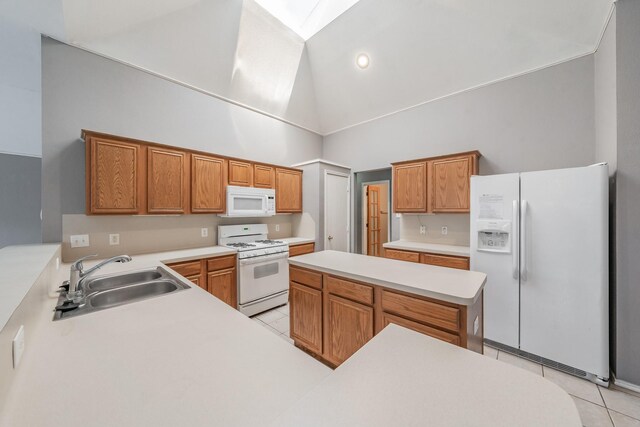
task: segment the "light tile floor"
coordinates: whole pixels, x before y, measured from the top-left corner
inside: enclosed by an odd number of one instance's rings
[[[542,376],[558,385],[571,395],[581,416],[582,422],[585,427],[640,427],[640,396],[614,389],[607,389],[585,380],[573,376],[541,365],[508,353],[485,346],[484,351],[485,356],[525,369],[535,374]],[[288,304],[252,317],[252,319],[284,340],[293,344],[293,340],[289,337],[289,306]]]

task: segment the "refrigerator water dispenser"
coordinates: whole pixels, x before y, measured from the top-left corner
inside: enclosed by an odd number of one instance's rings
[[[477,245],[477,250],[482,251],[491,252],[510,253],[511,249],[512,221],[506,220],[477,220],[477,227],[478,234]]]

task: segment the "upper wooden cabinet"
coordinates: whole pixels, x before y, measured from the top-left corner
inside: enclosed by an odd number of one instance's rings
[[[251,163],[234,160],[229,160],[229,175],[228,184],[236,186],[253,186],[253,166]]]
[[[431,161],[431,168],[432,174],[431,178],[432,192],[432,212],[439,213],[444,213],[469,212],[470,208],[470,176],[477,173],[477,162],[478,156],[475,154],[439,159]]]
[[[263,188],[268,188],[270,189],[275,188],[275,168],[265,165],[257,164],[253,164],[253,183],[254,187]]]
[[[296,170],[276,168],[276,183],[275,187],[276,191],[276,209],[277,213],[302,213],[302,171]]]
[[[191,211],[195,213],[221,213],[225,212],[226,161],[220,158],[196,154],[191,154]]]
[[[86,139],[86,195],[87,213],[96,214],[136,214],[145,212],[146,164],[146,150],[142,145],[98,136],[91,136]]]
[[[148,147],[147,157],[148,161],[147,194],[148,204],[147,211],[151,214],[183,214],[189,211],[189,156],[187,152],[155,147]]]
[[[395,213],[468,213],[470,209],[470,176],[478,173],[478,159],[481,153],[474,151],[437,157],[401,162],[393,164],[393,204]]]
[[[224,157],[209,153],[185,149],[96,132],[83,130],[81,135],[86,144],[86,214],[165,214],[224,213],[226,209],[226,192],[229,185],[276,189],[276,208],[278,213],[302,213],[302,170]]]
[[[393,166],[394,206],[394,211],[407,213],[416,212],[425,212],[427,209],[427,164],[424,160],[419,162],[401,164]]]

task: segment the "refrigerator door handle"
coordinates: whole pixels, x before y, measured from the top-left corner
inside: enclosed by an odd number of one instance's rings
[[[513,226],[511,239],[512,241],[512,272],[513,278],[517,279],[519,271],[518,270],[518,259],[519,255],[518,246],[518,240],[516,237],[516,232],[517,228],[516,224],[518,220],[518,201],[513,199],[512,206],[512,222]]]
[[[520,274],[522,282],[527,280],[527,255],[526,251],[527,245],[527,236],[526,225],[528,205],[527,201],[523,199],[521,202],[521,212],[520,239],[521,243],[520,250]]]

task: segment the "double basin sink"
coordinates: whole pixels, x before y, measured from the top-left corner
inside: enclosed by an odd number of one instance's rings
[[[152,269],[142,270],[128,273],[99,276],[85,280],[82,286],[85,297],[79,304],[65,304],[66,298],[66,292],[61,293],[53,321],[73,317],[138,301],[187,289],[190,288],[161,267]]]

